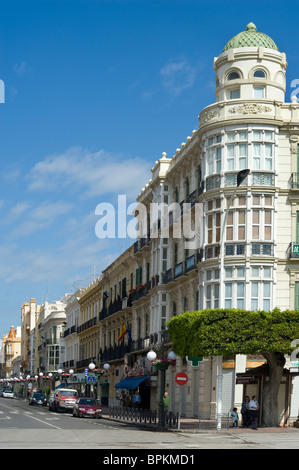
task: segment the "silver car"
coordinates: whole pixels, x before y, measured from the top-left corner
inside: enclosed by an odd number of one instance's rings
[[[10,390],[6,389],[3,392],[3,397],[12,398],[14,398],[14,392]]]

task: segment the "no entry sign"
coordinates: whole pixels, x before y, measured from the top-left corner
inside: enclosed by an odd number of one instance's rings
[[[183,385],[187,383],[188,379],[188,377],[186,373],[182,372],[178,373],[177,373],[175,377],[175,380],[178,385]]]

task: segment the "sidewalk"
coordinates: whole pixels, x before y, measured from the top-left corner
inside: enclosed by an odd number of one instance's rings
[[[180,429],[167,429],[167,432],[199,433],[214,433],[216,432],[237,434],[260,433],[282,433],[297,432],[299,438],[299,428],[293,427],[295,426],[269,428],[261,427],[256,430],[249,428],[232,428],[231,425],[228,429],[225,423],[220,430],[217,431],[216,426],[212,428],[211,424],[204,425],[206,424],[200,422],[198,418],[190,418],[182,417],[180,421]],[[158,425],[141,423],[138,421],[133,421],[114,418],[109,416],[109,407],[102,407],[103,411],[103,418],[108,420],[125,423],[125,424],[138,427],[144,430],[154,430],[159,431]]]

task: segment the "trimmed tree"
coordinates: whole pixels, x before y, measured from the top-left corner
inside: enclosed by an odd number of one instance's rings
[[[181,357],[190,356],[226,356],[240,354],[262,354],[266,360],[269,370],[269,380],[265,385],[263,391],[263,413],[262,422],[266,427],[279,426],[278,409],[278,393],[285,364],[285,355],[290,355],[297,346],[291,346],[292,341],[299,338],[299,311],[282,311],[278,309],[268,312],[260,311],[256,312],[244,310],[228,309],[216,309],[191,312],[186,312],[171,318],[167,325],[174,352]]]

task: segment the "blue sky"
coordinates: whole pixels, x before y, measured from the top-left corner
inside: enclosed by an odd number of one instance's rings
[[[34,296],[38,303],[57,300],[92,280],[94,271],[97,275],[131,243],[130,239],[100,240],[95,236],[95,207],[102,202],[115,202],[118,194],[126,194],[128,203],[133,201],[150,177],[153,164],[165,150],[169,158],[198,125],[198,115],[203,108],[215,101],[213,59],[218,56],[229,39],[244,29],[251,20],[259,30],[273,38],[281,51],[286,53],[288,62],[286,100],[290,101],[291,81],[299,78],[299,63],[297,13],[293,1],[251,1],[249,5],[231,1],[167,0],[37,0],[11,1],[1,2],[0,50],[0,77],[5,83],[5,103],[0,105],[0,338],[13,326],[21,324],[21,305]]]

